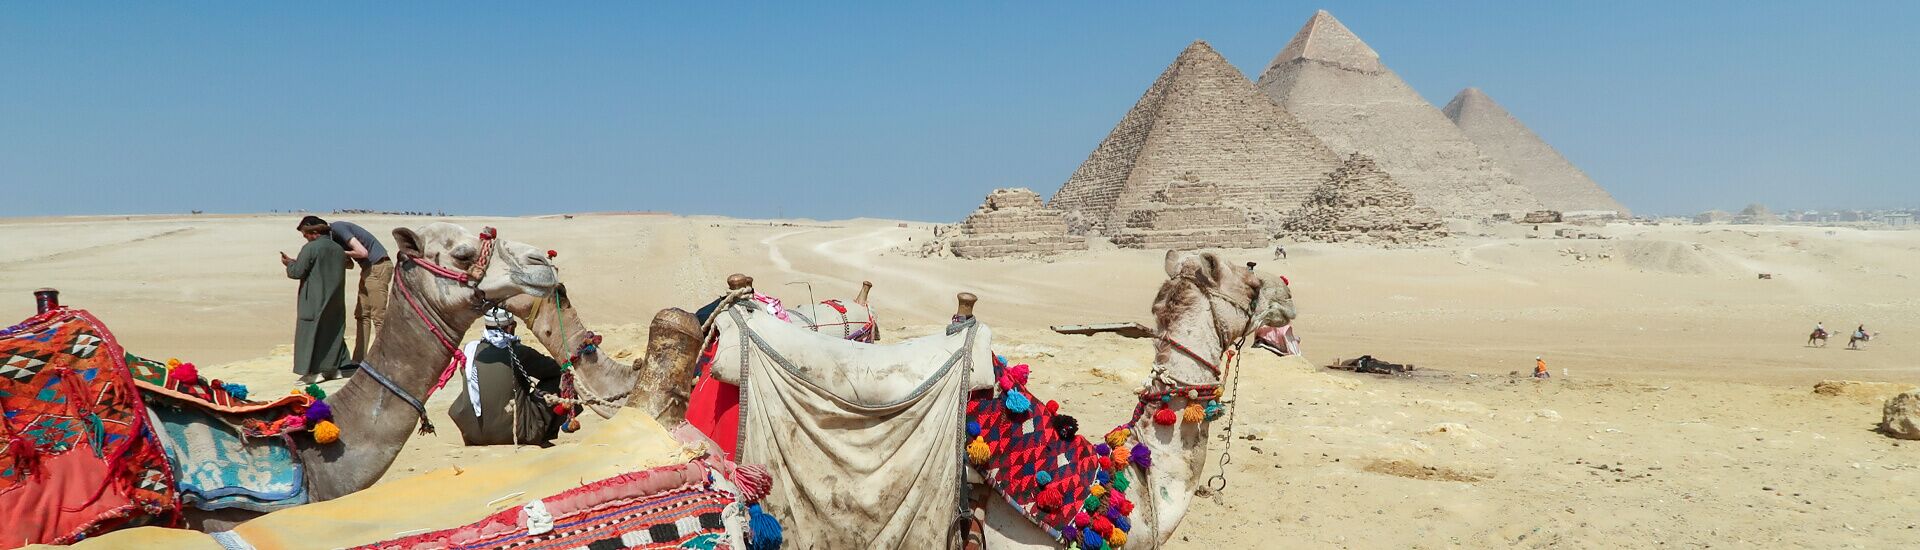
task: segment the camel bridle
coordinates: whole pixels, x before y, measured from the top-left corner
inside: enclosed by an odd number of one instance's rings
[[[422,435],[435,433],[423,403],[436,391],[445,385],[458,366],[465,363],[465,355],[450,334],[453,328],[439,316],[421,305],[408,281],[407,271],[414,267],[423,269],[434,276],[473,290],[475,306],[482,309],[490,306],[479,287],[494,253],[497,230],[492,227],[485,227],[480,234],[480,254],[466,271],[459,270],[428,260],[416,253],[401,253],[402,272],[392,282],[412,312],[424,323],[431,334],[452,357],[435,382],[422,396],[417,398],[374,368],[371,363],[362,360],[360,368],[382,386],[418,412],[421,417],[419,431]]]

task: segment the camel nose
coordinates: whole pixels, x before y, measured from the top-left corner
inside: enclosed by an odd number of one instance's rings
[[[551,262],[549,258],[544,252],[538,251],[534,251],[526,254],[524,258],[527,265],[542,265],[551,266]]]

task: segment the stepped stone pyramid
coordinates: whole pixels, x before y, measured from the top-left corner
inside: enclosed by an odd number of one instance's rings
[[[1325,10],[1317,12],[1277,56],[1260,79],[1258,87],[1319,137],[1327,146],[1340,153],[1361,152],[1377,160],[1379,166],[1409,188],[1421,202],[1447,215],[1482,215],[1490,213],[1527,211],[1540,207],[1532,195],[1486,155],[1444,115],[1381,63],[1378,54]]]
[[[961,236],[953,240],[951,248],[954,255],[969,258],[994,257],[1016,255],[1040,255],[1086,249],[1085,237],[1069,235],[1063,212],[1046,207],[1036,193],[1026,188],[1004,188],[995,190],[987,196],[984,203],[960,224]]]
[[[1051,206],[1067,211],[1075,231],[1109,234],[1121,227],[1135,209],[1156,208],[1150,197],[1166,190],[1178,180],[1191,177],[1215,186],[1221,199],[1245,207],[1253,223],[1277,226],[1279,216],[1297,206],[1322,175],[1340,164],[1337,156],[1291,116],[1254,88],[1249,80],[1204,41],[1195,41],[1175,59],[1049,202]]]
[[[1218,186],[1202,181],[1194,174],[1186,174],[1162,190],[1149,195],[1146,202],[1129,211],[1122,227],[1112,231],[1112,240],[1118,247],[1188,250],[1207,248],[1264,248],[1268,243],[1267,232],[1253,226],[1246,211],[1223,200],[1223,195]]]
[[[1540,201],[1545,208],[1564,212],[1579,211],[1615,211],[1624,216],[1629,213],[1612,196],[1488,96],[1478,89],[1470,87],[1460,92],[1442,111],[1487,155],[1508,171]]]
[[[1433,209],[1418,205],[1414,195],[1379,168],[1374,160],[1356,152],[1338,169],[1328,174],[1325,182],[1313,191],[1302,208],[1291,213],[1283,224],[1284,234],[1304,240],[1331,242],[1350,241],[1403,243],[1429,240],[1446,236],[1441,216]]]

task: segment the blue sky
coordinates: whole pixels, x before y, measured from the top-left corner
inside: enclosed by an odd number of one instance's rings
[[[1777,208],[1920,207],[1920,177],[1909,169],[1920,149],[1920,2],[1639,2],[1199,3],[731,4],[713,9],[688,3],[0,3],[0,215],[362,208],[513,214],[617,210],[660,210],[740,216],[881,217],[958,221],[994,187],[1024,186],[1051,195],[1187,43],[1202,38],[1255,77],[1316,9],[1327,8],[1383,55],[1386,64],[1437,105],[1467,86],[1480,86],[1638,213],[1681,213],[1761,202]]]

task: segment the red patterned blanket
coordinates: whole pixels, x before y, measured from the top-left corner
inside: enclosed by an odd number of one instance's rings
[[[1001,387],[997,395],[977,395],[967,404],[970,463],[1007,501],[1063,544],[1076,543],[1082,548],[1121,547],[1125,542],[1133,505],[1122,492],[1130,485],[1125,473],[1131,450],[1113,447],[1129,443],[1129,435],[1124,427],[1107,434],[1110,442],[1092,443],[1078,436],[1078,422],[1070,416],[1059,414],[1057,402],[1040,402],[1025,388],[1028,365],[1007,366],[1003,358],[995,356],[994,368]]]

